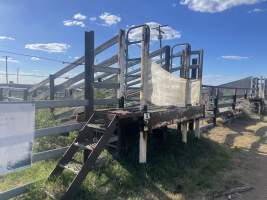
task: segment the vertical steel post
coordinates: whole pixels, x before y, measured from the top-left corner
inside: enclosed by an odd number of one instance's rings
[[[118,95],[119,103],[119,108],[124,108],[124,102],[126,95],[126,47],[125,32],[124,30],[120,30],[119,35],[119,43],[118,60],[118,64],[120,69],[120,73],[119,78],[120,87]]]
[[[94,63],[94,57],[95,59],[94,51],[94,32],[92,31],[88,32],[85,32],[85,77],[85,87],[84,96],[88,103],[85,107],[85,118],[87,121],[90,117],[94,110],[94,90],[93,86],[94,78],[94,68],[93,70]]]

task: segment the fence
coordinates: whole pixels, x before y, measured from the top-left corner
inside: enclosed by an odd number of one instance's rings
[[[96,48],[94,48],[94,36],[92,31],[85,34],[85,55],[57,72],[51,75],[46,79],[28,89],[23,89],[23,98],[13,100],[25,103],[34,103],[37,109],[51,109],[67,107],[69,108],[78,107],[84,107],[86,119],[94,109],[95,106],[102,106],[111,105],[122,108],[121,97],[125,96],[127,101],[131,102],[135,101],[140,103],[139,94],[142,85],[141,68],[138,64],[143,64],[141,58],[129,58],[125,52],[127,50],[127,43],[125,31],[121,30],[119,34],[109,40]],[[175,47],[165,46],[150,53],[147,46],[149,42],[147,39],[142,41],[142,55],[148,59],[153,59],[158,63],[171,72],[180,72],[181,77],[197,79],[202,79],[203,50],[191,51],[190,45],[186,44],[181,44],[186,48],[181,52],[176,52]],[[240,88],[224,88],[204,85],[203,88],[208,90],[208,101],[206,104],[208,112],[210,108],[213,113],[213,125],[216,125],[216,119],[221,113],[219,108],[227,108],[230,106],[233,111],[235,111],[240,99],[247,96],[248,89]],[[36,130],[35,135],[36,138],[47,136],[53,136],[78,130],[83,126],[79,122],[65,125]],[[57,158],[61,156],[68,147],[63,147],[56,149],[37,153],[33,155],[33,162]],[[81,99],[68,99],[60,100],[56,98],[57,94],[65,90],[74,90],[83,86]],[[27,192],[27,187],[32,184],[28,184],[0,194],[0,199],[8,199]],[[84,65],[84,71],[74,76],[62,83],[56,85],[56,79],[68,72],[76,68],[81,65]],[[116,52],[106,59],[95,65],[95,57],[101,53],[109,49],[109,55],[115,45],[117,45]],[[109,96],[104,98],[100,98],[94,95],[94,90],[104,90],[114,92]],[[0,98],[11,100],[12,91],[21,92],[20,90],[8,88],[10,94],[7,98],[4,90],[0,91]],[[174,59],[180,58],[180,66],[175,66]],[[193,59],[191,64],[191,55],[196,55],[198,59]],[[229,90],[234,93],[230,95],[222,90]],[[38,99],[48,99],[50,100],[35,100]],[[5,103],[17,103],[15,102],[2,102]],[[245,94],[240,94],[241,90]],[[160,55],[160,59],[156,58]]]

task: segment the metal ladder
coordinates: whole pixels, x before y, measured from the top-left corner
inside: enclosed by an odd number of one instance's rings
[[[68,170],[76,175],[61,199],[64,200],[70,199],[77,191],[89,172],[93,167],[97,159],[106,146],[110,143],[117,142],[118,138],[114,133],[115,133],[117,126],[117,115],[98,112],[94,112],[88,121],[85,125],[79,132],[77,137],[70,146],[63,156],[59,161],[54,169],[48,178],[48,180],[53,180],[60,176],[64,170]],[[75,154],[82,150],[88,153],[88,157],[85,157],[83,162],[78,161],[74,159]],[[80,169],[75,169],[71,167],[71,163],[80,164]]]

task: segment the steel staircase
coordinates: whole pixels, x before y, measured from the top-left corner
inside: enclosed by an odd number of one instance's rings
[[[116,147],[117,146],[111,143],[117,142],[118,139],[116,135],[114,135],[117,127],[117,118],[116,114],[110,114],[98,112],[94,112],[90,118],[84,126],[79,132],[77,138],[73,142],[65,153],[49,176],[48,180],[56,179],[65,170],[70,171],[76,175],[61,199],[63,200],[70,199],[78,189],[81,184],[86,177],[88,173],[93,167],[97,159],[106,146]],[[74,159],[75,154],[83,150],[85,154],[84,162],[78,161]],[[76,168],[71,167],[71,163],[76,163],[80,164],[80,168],[74,167]]]

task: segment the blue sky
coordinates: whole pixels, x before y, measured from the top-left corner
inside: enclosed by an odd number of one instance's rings
[[[252,75],[267,75],[266,63],[267,41],[267,1],[261,0],[169,0],[162,1],[156,0],[138,0],[132,1],[126,0],[122,1],[116,0],[56,0],[0,0],[0,50],[7,50],[27,54],[52,58],[71,62],[77,57],[82,55],[84,50],[84,31],[95,30],[96,45],[101,43],[118,33],[119,29],[124,29],[132,25],[151,23],[168,24],[169,26],[164,44],[171,44],[187,42],[191,43],[193,49],[203,48],[205,52],[204,63],[204,83],[217,84]],[[9,73],[15,73],[18,67],[21,74],[32,74],[47,75],[56,71],[65,65],[59,63],[35,59],[0,52],[0,73],[5,70],[5,63],[2,56],[10,55],[9,66]],[[41,78],[23,77],[21,81],[29,83],[39,82]],[[4,82],[4,76],[0,75],[0,82]],[[153,47],[158,45],[157,41],[153,41]]]

